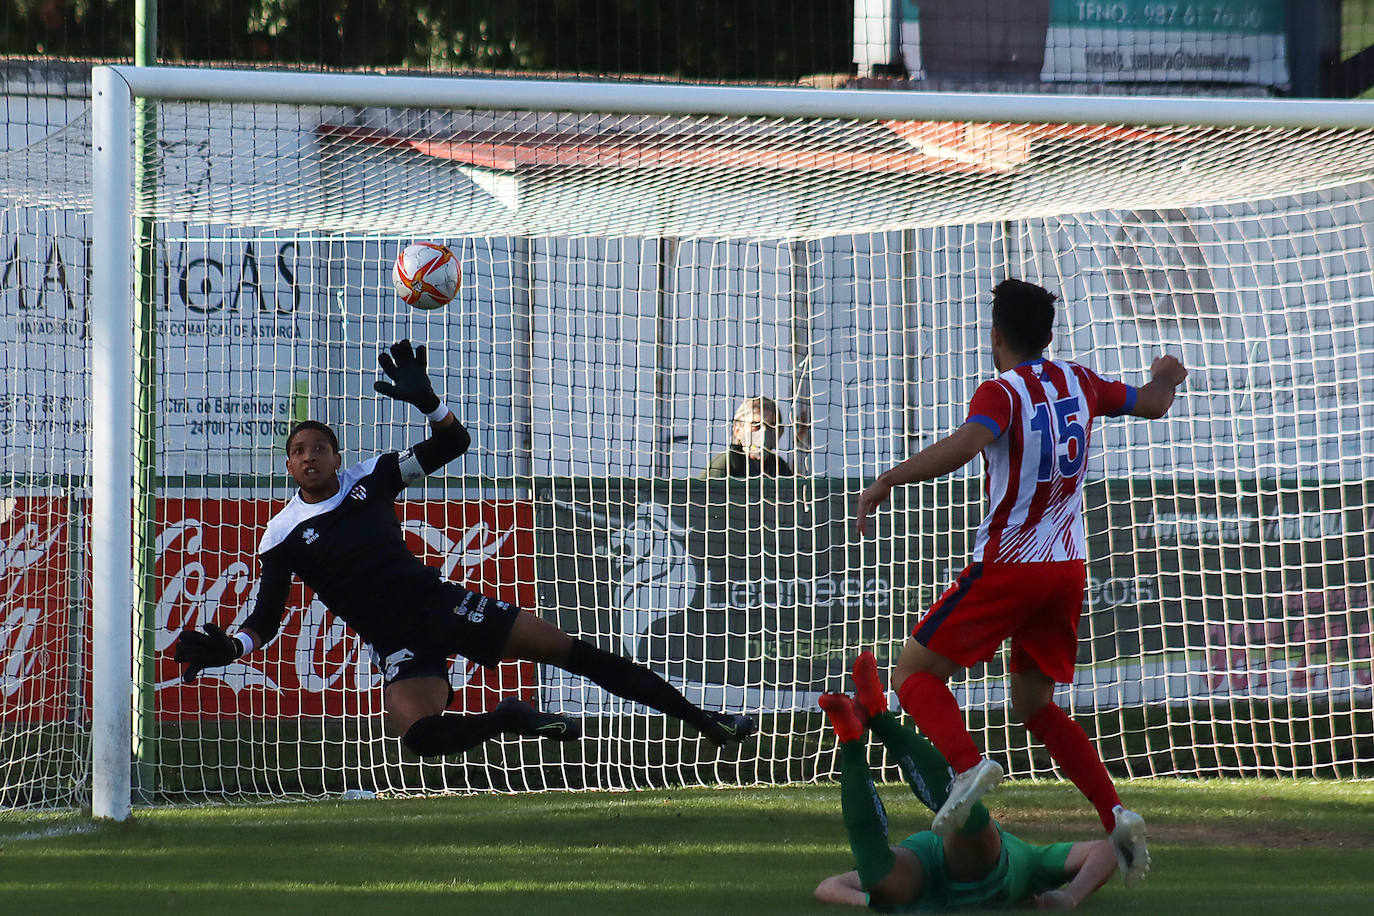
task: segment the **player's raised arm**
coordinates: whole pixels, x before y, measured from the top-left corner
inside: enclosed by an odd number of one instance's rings
[[[390,346],[390,352],[379,353],[378,364],[391,381],[374,381],[374,389],[383,395],[411,404],[424,413],[430,423],[433,434],[409,450],[402,459],[400,471],[404,483],[409,483],[435,471],[465,453],[471,442],[469,433],[435,392],[427,373],[427,353],[424,345],[412,348],[411,342],[404,339]]]
[[[1187,375],[1187,370],[1176,357],[1167,354],[1154,359],[1151,368],[1151,380],[1138,389],[1135,403],[1130,412],[1132,416],[1153,419],[1162,418],[1169,410],[1174,400],[1177,387],[1182,384]]]
[[[996,438],[992,430],[982,422],[971,420],[964,423],[952,433],[882,474],[860,494],[856,508],[856,529],[860,535],[866,534],[868,516],[887,499],[893,486],[933,479],[956,470],[975,457]]]

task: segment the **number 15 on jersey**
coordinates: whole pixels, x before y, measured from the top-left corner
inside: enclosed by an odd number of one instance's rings
[[[1031,428],[1038,432],[1041,447],[1038,480],[1044,482],[1056,477],[1073,478],[1079,474],[1086,458],[1086,428],[1077,418],[1082,405],[1078,397],[1070,396],[1055,401],[1051,404],[1044,402],[1037,404],[1031,418]]]

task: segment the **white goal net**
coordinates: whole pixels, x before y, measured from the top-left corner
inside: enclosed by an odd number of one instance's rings
[[[1124,105],[1098,123],[1071,123],[1061,99],[1022,98],[1015,119],[948,96],[892,102],[893,114],[872,115],[869,94],[616,87],[626,100],[597,112],[579,85],[482,83],[485,109],[442,96],[472,82],[298,75],[261,80],[258,100],[208,101],[205,81],[135,113],[127,150],[154,149],[131,174],[135,239],[149,232],[151,256],[133,262],[132,642],[134,799],[192,800],[276,796],[779,782],[826,778],[835,766],[815,697],[844,686],[848,660],[870,646],[888,666],[914,622],[965,563],[984,505],[979,465],[897,494],[867,539],[852,532],[852,502],[867,480],[959,425],[977,383],[990,375],[989,290],[1006,276],[1039,282],[1062,296],[1051,353],[1138,384],[1159,352],[1179,354],[1191,375],[1166,421],[1108,420],[1095,433],[1086,503],[1091,572],[1076,680],[1060,692],[1117,775],[1374,775],[1370,609],[1374,434],[1374,130],[1335,126],[1264,127],[1296,117],[1283,103]],[[372,393],[378,351],[401,336],[428,343],[435,384],[473,434],[472,451],[397,504],[413,549],[450,579],[519,604],[583,638],[648,664],[701,704],[757,715],[761,734],[738,752],[717,753],[691,731],[554,669],[512,663],[490,672],[454,661],[455,710],[480,710],[513,693],[585,719],[586,739],[572,746],[505,738],[448,761],[417,761],[384,731],[379,674],[365,650],[297,583],[280,638],[268,649],[185,687],[169,654],[178,631],[212,621],[228,629],[250,610],[262,526],[292,493],[281,450],[287,427],[305,416],[332,424],[351,463],[423,438],[423,422]],[[14,104],[0,178],[3,261],[0,364],[0,806],[84,804],[90,793],[92,594],[92,316],[124,303],[101,301],[93,254],[92,114],[83,100]],[[978,740],[1018,775],[1051,775],[1048,759],[1007,716],[1003,657],[954,681]],[[778,403],[787,476],[705,479],[710,459],[729,448],[736,406],[759,395]],[[463,264],[460,296],[442,311],[409,310],[390,290],[391,259],[411,240],[447,242]],[[263,74],[211,74],[220,87]]]

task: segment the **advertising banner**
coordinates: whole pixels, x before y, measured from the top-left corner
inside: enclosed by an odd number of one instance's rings
[[[915,487],[894,494],[894,508],[877,516],[877,533],[860,540],[852,531],[852,506],[860,487],[839,482],[571,479],[553,479],[536,491],[541,605],[562,627],[665,672],[694,697],[719,704],[778,710],[812,708],[820,691],[842,689],[847,662],[860,648],[871,647],[889,664],[914,623],[965,565],[982,511],[980,481],[970,480],[942,489],[938,505],[915,505]],[[1076,678],[1067,701],[1082,707],[1313,693],[1341,695],[1370,685],[1370,624],[1365,517],[1374,489],[1372,484],[1331,484],[1347,492],[1327,503],[1274,481],[1244,486],[1124,480],[1089,484],[1085,497],[1090,559]],[[955,685],[965,703],[1005,702],[1004,652]],[[603,711],[615,702],[583,682],[554,673],[545,690],[566,711]]]
[[[858,539],[850,523],[858,482],[550,478],[540,484],[534,501],[416,501],[397,504],[413,550],[449,578],[533,610],[568,631],[652,666],[700,702],[768,710],[811,709],[819,691],[842,688],[847,663],[858,648],[873,647],[888,665],[915,622],[964,565],[982,509],[977,481],[953,482],[922,506],[901,491],[867,538]],[[1076,680],[1065,699],[1079,708],[1279,697],[1347,699],[1371,691],[1371,622],[1367,538],[1374,482],[1303,487],[1272,481],[1242,485],[1141,480],[1094,482],[1085,491],[1090,559]],[[344,715],[380,711],[380,677],[365,649],[297,583],[279,637],[268,649],[184,687],[170,652],[177,632],[212,620],[227,629],[247,614],[254,596],[256,539],[281,502],[259,499],[167,499],[160,502],[157,540],[156,665],[157,707],[160,717]],[[88,574],[80,560],[84,506],[60,497],[0,499],[0,720],[85,722],[89,708]],[[499,677],[457,660],[451,672],[460,710],[485,708],[499,693],[536,687],[535,666],[501,666]],[[542,701],[554,709],[593,714],[624,708],[586,682],[547,667],[538,673]],[[1004,654],[954,682],[965,704],[1005,702]]]
[[[61,498],[0,498],[0,722],[83,722],[89,717],[83,698],[82,661],[88,651],[89,629],[80,597],[84,587],[73,552],[71,518],[80,505]]]
[[[327,316],[313,239],[248,230],[164,225],[159,227],[155,325],[158,341],[158,432],[163,441],[160,474],[268,474],[278,469],[278,450],[295,416],[329,367],[330,349],[319,346]],[[0,236],[4,257],[0,277],[0,336],[13,344],[0,350],[0,427],[16,465],[45,468],[61,457],[69,473],[80,474],[86,459],[80,442],[88,435],[89,383],[86,366],[91,267],[88,216],[11,208],[0,213]]]
[[[1052,0],[1042,76],[1045,81],[1213,82],[1285,87],[1289,81],[1286,47],[1287,0],[1211,0],[1207,2],[1159,2],[1155,0]]]
[[[562,628],[654,668],[701,702],[769,709],[802,705],[827,682],[838,689],[848,645],[888,643],[902,630],[909,611],[904,602],[916,574],[904,532],[860,544],[848,535],[850,494],[843,481],[556,478],[537,489],[538,567],[543,612]],[[568,712],[600,712],[619,708],[597,688],[555,671],[548,671],[543,685],[547,701]]]
[[[264,526],[283,502],[263,499],[168,499],[159,501],[155,638],[157,715],[165,720],[244,715],[287,718],[305,715],[353,715],[380,710],[381,676],[365,647],[298,582],[293,585],[279,637],[265,649],[224,668],[204,671],[194,685],[183,685],[172,653],[177,634],[212,621],[227,630],[248,615],[256,593],[256,547]],[[70,525],[76,517],[60,499],[12,499],[0,530],[0,694],[4,720],[83,721],[89,717],[89,689],[79,659],[90,657],[88,609],[72,598],[84,572],[73,568]],[[397,505],[411,550],[447,577],[485,594],[533,607],[532,508],[526,501],[484,500],[459,502],[408,501]],[[508,664],[491,673],[457,658],[449,675],[458,694],[453,709],[483,710],[502,695],[533,686],[534,666]]]
[[[900,0],[902,56],[910,74],[924,79],[1101,82],[1204,82],[1286,87],[1289,81],[1286,35],[1287,0],[1211,0],[1207,2],[1160,2],[1156,0]]]

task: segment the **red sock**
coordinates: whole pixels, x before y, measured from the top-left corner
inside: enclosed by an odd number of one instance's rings
[[[957,774],[973,767],[981,760],[982,756],[965,726],[960,709],[954,696],[944,681],[928,672],[918,672],[907,677],[899,688],[898,696],[901,706],[913,719],[919,731],[935,745]]]
[[[1043,744],[1064,773],[1094,806],[1106,830],[1109,834],[1115,826],[1114,806],[1121,803],[1111,778],[1093,745],[1081,727],[1054,702],[1049,702],[1026,722],[1027,730]]]

